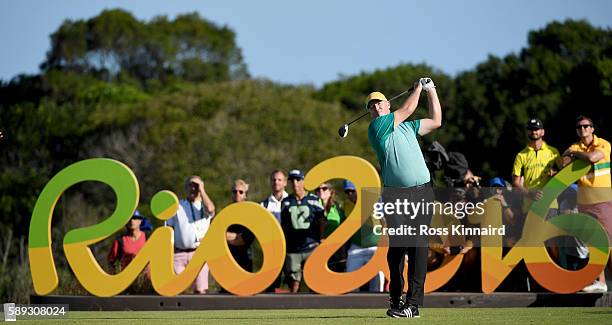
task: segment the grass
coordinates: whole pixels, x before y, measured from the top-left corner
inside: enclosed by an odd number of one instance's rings
[[[406,321],[447,324],[499,323],[544,324],[552,323],[557,324],[609,324],[612,318],[612,308],[595,308],[425,308],[421,310],[421,319],[399,320],[387,318],[384,309],[315,309],[277,310],[240,310],[208,311],[128,311],[114,312],[110,311],[92,312],[69,312],[69,319],[61,319],[31,320],[25,322],[32,323],[57,324],[113,324],[139,323],[154,324],[285,324],[367,324]]]

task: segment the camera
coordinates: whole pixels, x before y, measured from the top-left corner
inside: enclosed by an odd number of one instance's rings
[[[457,246],[454,246],[450,247],[450,254],[452,255],[456,255],[460,253],[463,249],[463,246],[461,245]]]

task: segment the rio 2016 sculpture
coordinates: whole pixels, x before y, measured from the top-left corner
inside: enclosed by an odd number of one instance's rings
[[[207,263],[214,278],[231,293],[238,295],[253,295],[266,289],[278,276],[285,260],[285,238],[277,221],[267,210],[253,202],[233,203],[219,212],[187,268],[181,274],[175,274],[172,265],[173,255],[172,228],[164,226],[156,228],[140,252],[130,264],[118,274],[108,274],[98,264],[89,246],[110,237],[127,223],[139,202],[139,188],[137,178],[127,166],[116,160],[98,158],[81,161],[68,166],[52,178],[42,191],[33,210],[29,233],[29,258],[35,292],[40,295],[50,294],[59,284],[51,247],[51,228],[53,211],[58,200],[69,187],[81,182],[92,181],[104,183],[112,188],[116,196],[116,207],[111,216],[98,224],[69,231],[63,239],[63,247],[68,262],[79,282],[93,295],[107,297],[119,294],[129,286],[149,263],[153,287],[159,295],[172,296],[181,293],[192,283],[203,264]],[[520,261],[524,260],[532,277],[546,289],[560,293],[576,292],[592,282],[605,266],[610,251],[607,234],[595,219],[583,214],[560,215],[548,221],[544,220],[548,206],[565,188],[588,172],[590,166],[579,160],[569,165],[548,182],[544,188],[544,198],[533,205],[526,218],[522,238],[502,259],[502,236],[487,236],[482,238],[481,252],[482,290],[486,293],[492,293]],[[304,279],[309,288],[318,293],[332,295],[350,292],[367,282],[381,269],[388,278],[386,266],[386,249],[383,239],[373,258],[361,268],[353,272],[339,273],[329,270],[327,260],[360,228],[362,221],[361,214],[370,215],[372,211],[362,211],[362,207],[372,207],[380,191],[380,179],[374,167],[361,157],[339,156],[323,161],[307,173],[304,186],[309,190],[330,179],[351,179],[360,193],[363,188],[374,189],[372,195],[360,195],[351,214],[313,253],[305,264]],[[260,243],[264,256],[262,268],[254,274],[243,270],[235,261],[229,251],[225,237],[226,229],[233,224],[240,224],[250,229]],[[571,271],[558,267],[548,255],[544,243],[548,239],[564,235],[574,236],[588,245],[590,257],[588,265],[580,270]],[[434,291],[450,280],[461,265],[462,255],[448,256],[441,267],[428,273],[425,288],[426,292]],[[157,219],[165,220],[177,213],[178,199],[171,191],[160,191],[151,200],[151,211]],[[501,225],[501,208],[498,201],[490,200],[485,205],[485,214],[470,217],[470,222],[497,226]],[[252,218],[240,218],[249,214]]]

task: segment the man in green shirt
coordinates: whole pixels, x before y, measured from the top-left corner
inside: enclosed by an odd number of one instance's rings
[[[367,97],[366,104],[373,120],[370,124],[368,131],[369,141],[377,154],[382,173],[383,182],[385,187],[382,195],[384,203],[411,202],[432,202],[434,198],[430,182],[430,175],[416,137],[425,135],[441,126],[442,120],[441,107],[433,81],[428,78],[422,78],[414,84],[414,90],[400,108],[392,113],[390,103],[381,92],[373,92]],[[399,236],[389,236],[389,246],[387,261],[390,271],[390,307],[386,314],[391,317],[420,317],[418,307],[423,304],[425,279],[427,264],[428,242],[426,236],[419,236],[420,225],[430,226],[432,211],[410,216],[401,213],[399,209],[393,213],[385,212],[385,220],[389,229],[410,226],[416,227],[416,233]],[[407,121],[417,108],[422,89],[427,92],[429,107],[429,118]],[[406,300],[402,301],[403,278],[402,274],[405,255],[408,255],[408,279],[409,291],[406,296]]]

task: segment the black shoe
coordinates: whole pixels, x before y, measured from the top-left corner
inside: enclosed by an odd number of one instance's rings
[[[386,311],[387,316],[395,318],[408,318],[408,311],[404,308],[405,304],[403,300],[399,299],[399,300],[390,299],[390,308]]]
[[[386,311],[387,316],[394,318],[409,318],[408,310],[404,308],[391,308]]]
[[[415,305],[409,304],[405,306],[404,309],[408,315],[407,317],[412,318],[420,318],[420,314],[419,312],[418,305]]]

